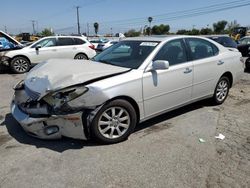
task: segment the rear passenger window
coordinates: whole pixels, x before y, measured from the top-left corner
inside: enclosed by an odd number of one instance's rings
[[[76,45],[81,45],[87,43],[83,40],[78,38],[74,38],[75,44]]]
[[[154,59],[154,61],[157,60],[164,60],[168,61],[170,66],[172,65],[176,65],[187,61],[187,57],[185,47],[183,41],[180,39],[176,40],[174,40],[166,43],[160,50],[157,54]]]
[[[193,39],[188,38],[187,40],[186,38],[187,43],[189,46],[191,53],[191,58],[194,60],[201,59],[214,56],[218,54],[219,52],[218,48],[213,44],[208,41],[201,39]]]
[[[74,45],[74,40],[71,38],[58,38],[58,44],[59,46],[63,46]]]

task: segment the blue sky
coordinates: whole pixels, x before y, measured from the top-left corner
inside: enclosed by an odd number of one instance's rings
[[[102,34],[111,32],[112,27],[112,33],[123,32],[133,28],[138,30],[148,24],[147,19],[148,16],[152,16],[153,20],[152,25],[161,23],[170,25],[172,33],[179,29],[187,29],[207,27],[208,24],[211,28],[213,23],[222,20],[232,21],[235,20],[243,26],[250,26],[249,14],[250,6],[240,7],[232,9],[196,16],[184,16],[180,18],[178,11],[182,11],[224,3],[232,2],[234,0],[208,0],[204,1],[198,0],[174,0],[103,0],[43,0],[39,1],[31,0],[10,0],[1,2],[0,19],[0,29],[4,31],[6,26],[8,33],[32,32],[32,24],[31,20],[36,20],[35,28],[40,31],[44,28],[53,28],[56,33],[77,33],[76,12],[76,6],[79,4],[81,32],[87,32],[87,23],[89,23],[90,34],[94,32],[93,23],[98,21],[99,25],[99,33]],[[250,3],[250,1],[242,0],[242,2]],[[171,18],[177,15],[176,19]],[[190,10],[189,14],[193,12]]]

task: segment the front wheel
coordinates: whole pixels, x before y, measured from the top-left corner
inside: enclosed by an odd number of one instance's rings
[[[92,122],[90,127],[92,135],[94,138],[103,143],[110,144],[120,142],[126,139],[133,131],[136,124],[136,113],[132,105],[128,102],[124,100],[115,100],[108,103],[103,106],[96,114]]]
[[[14,57],[10,63],[10,66],[11,70],[15,73],[21,74],[22,73],[28,72],[30,68],[30,63],[28,59],[24,57],[15,57],[15,59]]]
[[[245,63],[245,67],[247,71],[250,71],[250,58],[248,58]]]
[[[222,104],[226,99],[228,95],[230,86],[230,82],[228,78],[223,76],[224,77],[221,77],[216,86],[214,93],[213,100],[215,103],[216,104]]]

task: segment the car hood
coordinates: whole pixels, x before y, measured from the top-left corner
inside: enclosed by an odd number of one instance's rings
[[[39,94],[40,98],[41,98],[48,93],[52,91],[58,90],[63,88],[86,82],[93,80],[99,79],[116,74],[122,73],[130,70],[131,69],[110,65],[106,64],[87,60],[52,59],[42,63],[41,63],[34,67],[27,75],[25,81],[25,87],[27,87],[32,91]]]

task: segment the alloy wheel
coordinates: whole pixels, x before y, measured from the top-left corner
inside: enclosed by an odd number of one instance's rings
[[[27,60],[19,58],[19,59],[16,60],[13,64],[13,68],[18,72],[26,72],[28,70],[29,66],[29,62]]]
[[[227,96],[229,88],[228,82],[225,80],[221,80],[218,84],[216,90],[216,97],[219,102],[220,102],[224,101]]]
[[[120,137],[126,133],[129,128],[130,124],[130,116],[126,109],[125,109],[121,107],[111,107],[104,111],[101,115],[98,122],[98,129],[102,136],[103,136],[109,139],[115,139]]]

